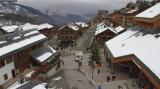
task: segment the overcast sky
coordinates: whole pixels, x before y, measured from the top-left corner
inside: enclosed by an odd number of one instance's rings
[[[112,10],[120,8],[124,6],[129,2],[131,1],[135,2],[137,0],[18,0],[18,3],[25,5],[30,6],[37,9],[44,10],[56,11],[57,12],[69,13],[82,14],[94,13],[98,12],[96,11],[100,9]]]

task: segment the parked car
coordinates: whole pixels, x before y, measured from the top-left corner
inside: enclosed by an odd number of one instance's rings
[[[83,58],[83,51],[77,51],[75,54],[75,61],[78,62],[82,62]]]

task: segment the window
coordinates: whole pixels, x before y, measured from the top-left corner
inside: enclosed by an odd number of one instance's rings
[[[10,57],[9,56],[6,60],[7,65],[8,64],[12,62],[13,60],[13,56]]]
[[[1,61],[0,62],[0,68],[4,67],[5,65],[5,61],[3,60]]]
[[[8,75],[6,73],[4,76],[4,80],[7,80],[8,79]]]

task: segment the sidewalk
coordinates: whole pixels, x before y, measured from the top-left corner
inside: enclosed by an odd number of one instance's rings
[[[90,56],[89,54],[85,54],[84,61],[83,60],[82,71],[83,69],[86,73],[87,71],[87,73],[91,80],[93,75],[93,80],[94,81],[97,88],[99,87],[97,86],[102,86],[102,89],[118,89],[117,86],[119,85],[123,86],[121,85],[124,85],[124,83],[128,83],[130,87],[129,89],[139,89],[138,87],[134,87],[130,86],[133,84],[133,79],[130,79],[129,75],[124,74],[122,73],[118,73],[117,71],[116,75],[116,79],[114,81],[110,79],[109,83],[108,81],[107,83],[107,76],[110,76],[111,78],[111,69],[109,68],[104,56],[103,51],[103,49],[101,49],[101,53],[99,54],[101,54],[101,58],[102,66],[100,68],[96,68],[97,69],[93,70],[88,66],[89,55]],[[97,70],[99,69],[100,71],[99,75],[98,73],[97,75]],[[93,73],[92,75],[92,70],[93,72]]]

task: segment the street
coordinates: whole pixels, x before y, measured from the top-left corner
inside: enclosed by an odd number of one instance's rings
[[[59,86],[64,86],[63,89],[97,89],[101,86],[102,89],[107,89],[105,88],[112,89],[118,89],[119,86],[123,86],[126,82],[129,88],[130,89],[140,89],[136,86],[132,87],[133,82],[137,80],[135,79],[130,79],[130,78],[127,74],[119,72],[116,73],[116,77],[115,80],[110,79],[108,83],[107,77],[109,76],[110,78],[112,75],[111,70],[108,66],[108,64],[105,59],[104,53],[104,49],[102,47],[100,51],[101,57],[101,63],[102,63],[101,67],[95,68],[93,71],[92,69],[88,64],[90,53],[90,52],[85,50],[90,46],[87,46],[91,44],[87,43],[94,37],[94,32],[95,26],[93,27],[91,27],[82,37],[78,38],[77,42],[77,46],[73,47],[70,47],[60,51],[61,53],[61,59],[63,60],[64,64],[64,66],[62,62],[61,71],[61,73],[56,75],[61,75],[63,78],[59,84]],[[82,62],[82,65],[79,71],[79,67],[78,62],[75,61],[75,55],[73,54],[80,50],[84,52],[84,58]],[[96,72],[100,69],[100,73]],[[64,81],[65,81],[65,85],[64,85]],[[87,38],[89,39],[86,39]]]

